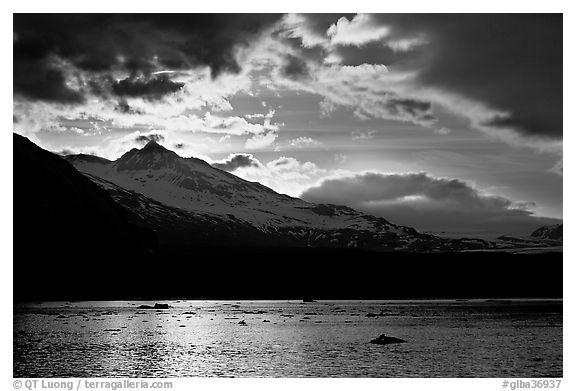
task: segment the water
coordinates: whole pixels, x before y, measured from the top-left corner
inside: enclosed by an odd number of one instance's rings
[[[279,301],[231,302],[217,301],[158,301],[173,306],[167,310],[137,310],[136,306],[155,302],[107,302],[41,303],[16,306],[14,310],[14,377],[334,377],[562,377],[562,301],[496,301],[476,300],[471,301],[332,301],[313,303]],[[382,333],[404,339],[407,343],[383,346],[368,343]],[[370,313],[383,315],[378,317],[366,317]],[[244,319],[247,326],[238,325]]]

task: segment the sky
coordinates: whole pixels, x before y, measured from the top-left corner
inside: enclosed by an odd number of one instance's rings
[[[524,233],[562,218],[562,69],[562,16],[553,14],[415,14],[121,14],[47,15],[15,14],[13,41],[13,129],[46,149],[63,154],[88,153],[112,159],[153,139],[184,157],[194,156],[248,180],[261,182],[277,191],[311,201],[347,205],[427,232]]]

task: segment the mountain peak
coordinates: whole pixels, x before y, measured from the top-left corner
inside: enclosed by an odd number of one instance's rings
[[[530,236],[539,238],[544,239],[559,240],[563,240],[563,224],[553,224],[551,225],[547,225],[539,228],[533,232],[532,232]]]
[[[119,159],[114,162],[114,166],[119,170],[137,170],[158,169],[170,167],[173,167],[176,161],[181,158],[177,153],[166,148],[161,145],[155,140],[151,139],[145,146],[140,149],[134,148],[123,155]]]
[[[170,151],[164,147],[157,142],[156,140],[152,139],[141,149],[142,151],[149,150],[153,150]]]
[[[143,147],[139,150],[137,150],[136,154],[141,155],[148,155],[152,153],[162,155],[160,156],[166,157],[177,158],[181,158],[177,153],[173,151],[168,149],[157,142],[156,140],[152,139]]]

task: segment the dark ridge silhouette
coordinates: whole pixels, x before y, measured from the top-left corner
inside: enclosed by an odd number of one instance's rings
[[[143,203],[155,213],[137,215],[113,199],[109,193],[98,186],[59,156],[41,149],[22,136],[14,135],[14,300],[19,301],[42,300],[80,300],[189,298],[200,299],[360,299],[510,297],[562,297],[562,253],[551,253],[518,255],[494,252],[446,252],[438,253],[378,252],[326,247],[295,247],[287,243],[270,241],[231,220],[226,232],[206,232],[210,225],[193,223],[191,215],[178,215],[175,208],[169,208],[132,192],[124,194],[126,204]],[[179,233],[178,240],[169,241],[170,235]],[[179,225],[187,219],[192,220],[187,226]]]
[[[65,156],[60,155],[62,158],[68,161],[73,164],[76,161],[81,161],[88,162],[96,164],[106,164],[110,163],[110,160],[98,156],[86,154],[73,154],[71,155],[63,155]]]
[[[562,253],[522,254],[473,252],[465,253],[388,253],[341,249],[270,247],[252,248],[180,247],[161,247],[157,252],[134,256],[115,257],[117,264],[89,255],[63,257],[70,268],[64,271],[51,268],[37,269],[38,263],[49,259],[40,249],[36,249],[36,262],[22,258],[15,250],[15,262],[26,262],[26,268],[15,269],[15,292],[17,301],[44,300],[88,300],[143,299],[153,301],[164,299],[288,299],[302,301],[302,298],[312,297],[318,301],[330,299],[400,299],[469,298],[562,298]]]
[[[135,265],[134,260],[144,255],[155,246],[156,239],[152,231],[130,223],[131,213],[112,199],[110,195],[76,170],[73,166],[57,155],[41,149],[24,137],[14,134],[13,139],[14,163],[14,289],[16,297],[34,292],[38,285],[37,297],[50,296],[51,286],[59,286],[58,290],[65,292],[68,285],[71,292],[80,287],[86,278],[95,280],[114,276],[114,270]],[[67,281],[74,277],[76,281]]]

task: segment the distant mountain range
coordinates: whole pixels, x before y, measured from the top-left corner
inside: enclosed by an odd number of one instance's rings
[[[557,224],[541,227],[533,232],[530,236],[536,238],[547,240],[562,241],[563,239],[563,224]]]
[[[537,231],[529,244],[506,241],[495,242],[478,239],[444,239],[342,206],[310,203],[278,193],[260,184],[247,181],[213,167],[200,159],[183,158],[152,141],[141,149],[133,149],[115,161],[87,155],[58,156],[37,146],[24,137],[14,134],[14,297],[20,299],[137,297],[168,294],[189,297],[288,297],[324,294],[333,297],[415,297],[462,294],[485,295],[485,284],[454,284],[451,274],[472,268],[478,273],[477,265],[497,261],[502,254],[495,257],[468,252],[466,264],[461,263],[460,251],[495,251],[519,248],[558,246],[557,228]],[[409,274],[416,285],[388,279],[388,288],[384,289],[378,280],[384,275],[393,276]],[[531,294],[533,287],[497,286],[502,294]],[[546,286],[542,294],[549,295],[557,286]],[[519,273],[513,262],[508,266],[510,273]],[[491,278],[491,268],[482,268],[487,278]]]
[[[100,186],[108,191],[115,200],[142,218],[145,226],[158,233],[161,243],[183,243],[200,240],[205,245],[213,243],[233,245],[268,245],[357,248],[381,251],[451,251],[477,249],[493,249],[509,247],[511,243],[506,241],[498,243],[476,238],[448,239],[418,232],[413,228],[394,224],[383,218],[365,214],[344,206],[325,204],[314,204],[278,193],[258,183],[246,181],[234,175],[211,166],[205,161],[194,158],[183,158],[154,141],[150,141],[141,149],[132,149],[115,161],[88,155],[71,155],[63,157]]]
[[[84,227],[71,233],[76,235],[80,232],[101,238],[106,242],[117,241],[120,246],[133,241],[142,242],[144,233],[154,240],[144,240],[146,245],[209,246],[261,246],[347,248],[381,251],[425,252],[498,249],[530,245],[550,245],[551,241],[558,241],[558,227],[542,228],[534,233],[530,243],[505,239],[499,242],[473,238],[449,239],[419,232],[412,228],[391,223],[385,219],[365,214],[345,206],[326,204],[315,204],[281,194],[256,182],[250,182],[214,167],[202,160],[194,158],[183,158],[152,140],[140,149],[133,148],[115,161],[89,155],[70,155],[62,158],[38,147],[25,138],[14,134],[16,173],[27,170],[15,178],[15,192],[23,194],[17,198],[31,207],[43,205],[45,210],[33,212],[38,216],[52,214],[52,220],[59,216],[58,221],[76,220],[74,225]],[[38,199],[38,192],[27,187],[36,187],[37,182],[27,182],[23,178],[37,178],[40,171],[46,200]],[[72,201],[65,200],[72,194],[77,194]],[[80,175],[66,161],[70,163],[84,175]],[[82,243],[82,237],[74,240]]]
[[[478,239],[443,239],[436,236],[420,233],[412,228],[394,224],[385,219],[365,214],[345,206],[326,204],[314,204],[278,193],[258,183],[246,181],[232,174],[213,167],[206,162],[195,158],[183,158],[151,140],[143,149],[132,149],[115,161],[84,155],[72,155],[63,157],[101,187],[107,190],[115,200],[146,221],[145,225],[157,232],[162,243],[200,241],[205,244],[262,246],[262,245],[348,248],[357,248],[381,251],[450,251],[468,249],[490,248],[492,243]]]
[[[522,248],[542,247],[546,248],[553,247],[562,247],[563,243],[563,224],[554,224],[541,227],[532,232],[530,235],[521,236],[515,235],[514,236],[508,235],[503,235],[497,238],[502,242],[509,243],[517,247]]]

